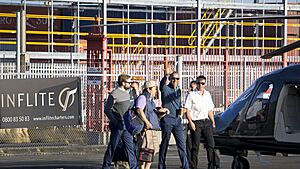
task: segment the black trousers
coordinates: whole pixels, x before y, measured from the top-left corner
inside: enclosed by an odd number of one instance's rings
[[[216,164],[215,163],[215,152],[214,147],[215,149],[215,144],[213,136],[213,132],[211,124],[211,123],[208,119],[206,120],[199,120],[193,121],[196,127],[196,129],[195,131],[191,130],[191,142],[192,146],[191,149],[190,166],[192,169],[196,169],[198,165],[198,158],[199,148],[201,137],[202,136],[203,137],[207,153],[208,167],[208,169],[213,169]]]

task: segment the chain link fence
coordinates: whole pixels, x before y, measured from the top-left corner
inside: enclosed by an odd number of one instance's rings
[[[2,80],[9,79],[51,78],[58,77],[80,77],[81,81],[81,109],[82,120],[80,125],[70,126],[51,126],[45,127],[23,128],[0,129],[0,155],[6,156],[11,155],[37,153],[72,153],[99,153],[96,148],[91,148],[91,146],[107,145],[109,138],[108,120],[104,114],[104,106],[107,96],[116,86],[117,76],[121,73],[126,73],[136,77],[136,80],[142,85],[146,77],[159,81],[164,74],[164,65],[166,61],[175,70],[176,60],[174,56],[159,55],[145,59],[149,56],[143,56],[132,56],[131,62],[124,60],[120,60],[111,65],[111,69],[109,74],[95,70],[94,72],[90,70],[85,63],[30,63],[29,70],[27,73],[15,74],[15,63],[11,62],[0,62],[0,77]],[[206,56],[201,56],[201,67],[197,68],[197,57],[194,55],[183,55],[182,85],[184,98],[188,91],[189,83],[198,76],[198,71],[209,78],[207,80],[208,84],[207,88],[211,93],[216,107],[216,111],[223,111],[225,108],[224,88],[225,64],[223,55],[209,55],[209,51]],[[254,56],[229,56],[228,69],[228,94],[229,102],[233,101],[256,79],[262,75],[271,71],[282,67],[282,63],[280,58],[276,58],[266,61]],[[300,63],[299,58],[292,57],[288,57],[288,64]],[[157,100],[158,104],[161,101]]]

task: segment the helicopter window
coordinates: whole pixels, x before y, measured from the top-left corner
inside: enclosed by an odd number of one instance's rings
[[[270,97],[272,92],[273,87],[273,83],[269,82],[263,82],[258,89],[255,94],[253,99],[247,112],[246,119],[248,121],[258,122],[262,122],[266,120],[267,110],[269,102]]]

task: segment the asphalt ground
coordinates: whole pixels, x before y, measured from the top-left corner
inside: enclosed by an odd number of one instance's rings
[[[49,152],[43,151],[36,149],[29,149],[23,150],[23,153],[13,153],[12,150],[5,153],[0,153],[0,168],[21,168],[25,169],[29,168],[36,169],[38,168],[43,169],[84,169],[82,168],[94,169],[101,168],[103,158],[106,148],[105,146],[95,146],[84,150],[80,149],[76,151],[64,151],[63,153],[57,149],[57,152]],[[250,167],[253,169],[300,169],[300,155],[290,155],[287,157],[280,154],[275,155],[277,156],[269,156],[263,155],[258,157],[255,152],[250,151],[247,158],[250,163]],[[179,169],[181,164],[178,155],[177,151],[176,146],[170,146],[168,151],[166,164],[168,169]],[[199,169],[206,169],[207,167],[206,151],[201,148],[199,155]],[[232,157],[223,155],[220,155],[222,169],[230,169],[231,167]],[[156,158],[153,163],[152,168],[157,168],[158,163]]]

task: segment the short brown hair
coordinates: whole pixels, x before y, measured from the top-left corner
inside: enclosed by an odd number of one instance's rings
[[[124,74],[120,74],[118,77],[118,85],[121,86],[122,86],[122,82],[124,82],[128,80],[129,78],[130,80],[130,75]]]
[[[201,75],[197,77],[196,80],[199,81],[202,79],[204,79],[206,82],[206,77],[203,75]]]

